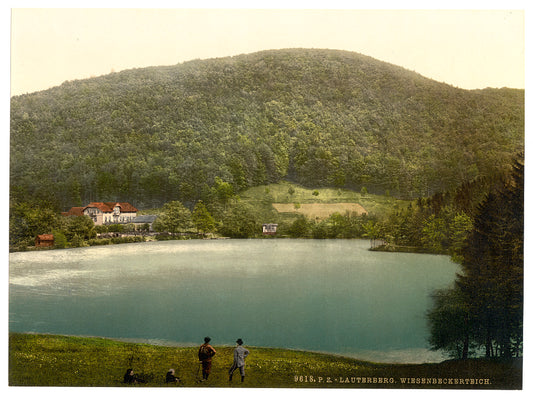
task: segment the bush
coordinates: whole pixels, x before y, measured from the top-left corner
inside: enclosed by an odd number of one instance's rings
[[[83,247],[87,245],[87,243],[83,240],[82,236],[81,238],[78,234],[75,234],[71,240],[71,246],[74,247]]]
[[[92,239],[87,241],[87,244],[90,246],[104,245],[108,245],[111,244],[111,240],[108,238],[104,238],[106,239]]]
[[[144,237],[140,236],[127,236],[125,237],[118,237],[108,238],[92,239],[87,241],[87,245],[92,246],[105,245],[116,244],[132,243],[139,242],[143,242],[145,241]]]
[[[300,215],[290,226],[287,230],[287,233],[292,237],[298,238],[301,237],[306,237],[309,233],[310,228],[310,224],[308,220],[303,216]]]
[[[144,237],[140,236],[128,236],[124,237],[114,237],[110,239],[112,244],[132,243],[139,242],[143,242],[145,241]]]
[[[107,233],[109,231],[107,226],[105,225],[95,225],[95,232],[98,234]]]
[[[59,249],[66,248],[68,245],[68,241],[65,235],[65,234],[60,231],[56,230],[53,231],[54,239],[54,247]]]
[[[313,238],[318,239],[323,239],[328,238],[328,229],[327,224],[324,220],[322,222],[314,224],[312,228],[312,234]]]
[[[110,232],[114,232],[121,233],[125,231],[125,226],[122,224],[113,224],[107,226],[107,231]]]

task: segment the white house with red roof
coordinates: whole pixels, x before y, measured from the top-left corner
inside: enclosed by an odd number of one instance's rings
[[[63,214],[66,216],[88,215],[92,219],[95,225],[131,223],[136,218],[138,210],[133,206],[126,202],[93,202],[83,208],[77,207],[73,208]]]

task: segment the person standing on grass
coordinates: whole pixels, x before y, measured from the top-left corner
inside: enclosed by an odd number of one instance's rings
[[[198,354],[199,360],[202,364],[202,375],[204,380],[207,380],[211,371],[212,361],[213,356],[217,353],[215,350],[209,343],[211,339],[210,337],[204,337],[204,343],[200,346]]]
[[[238,368],[240,372],[241,378],[241,382],[244,382],[245,374],[245,359],[249,354],[249,350],[243,347],[243,341],[239,338],[236,342],[237,346],[234,350],[234,360],[232,365],[229,371],[229,381],[232,381],[233,372]]]

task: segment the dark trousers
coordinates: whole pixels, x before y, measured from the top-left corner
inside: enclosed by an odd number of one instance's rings
[[[212,361],[212,359],[202,360],[202,374],[204,379],[207,379],[211,371]]]

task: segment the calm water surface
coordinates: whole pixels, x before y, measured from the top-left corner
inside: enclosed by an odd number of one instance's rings
[[[457,267],[446,256],[368,252],[369,242],[361,240],[205,240],[157,242],[10,254],[9,327],[13,332],[35,332],[108,337],[163,344],[199,344],[207,334],[212,337],[214,345],[232,344],[239,336],[250,346],[280,347],[337,353],[378,361],[420,362],[442,360],[442,354],[427,351],[427,325],[424,315],[430,305],[429,295],[434,289],[447,287],[453,282]]]

